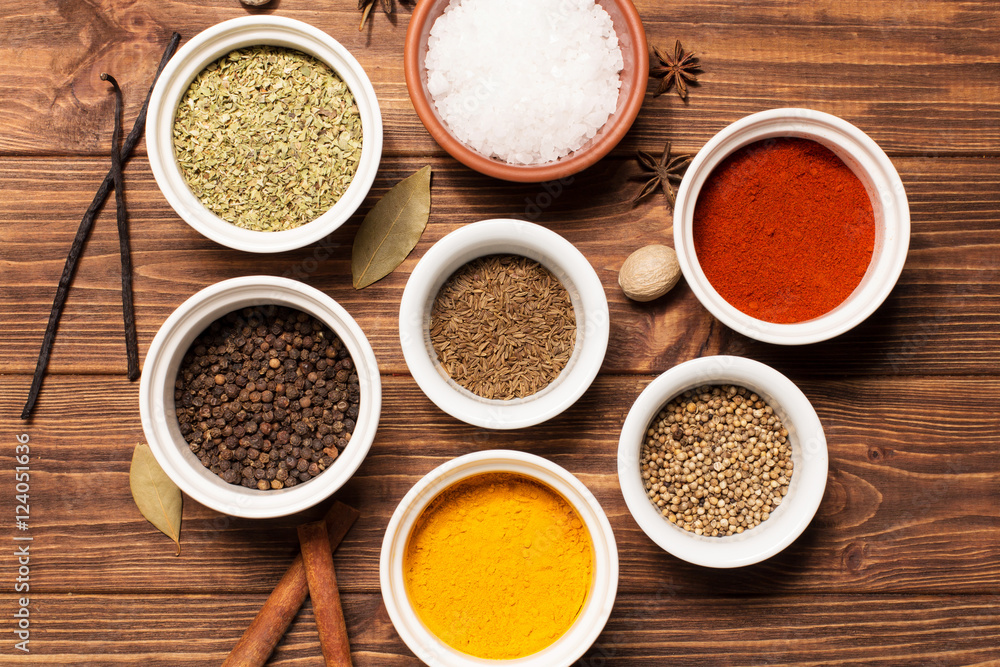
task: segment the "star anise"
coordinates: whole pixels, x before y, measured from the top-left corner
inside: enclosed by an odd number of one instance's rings
[[[386,16],[390,16],[395,12],[394,0],[359,0],[357,9],[362,10],[362,15],[361,22],[359,26],[359,31],[363,29],[372,10],[376,4],[379,4]],[[413,0],[399,0],[404,4],[408,5],[413,4]]]
[[[654,58],[659,62],[650,69],[650,76],[662,79],[654,94],[654,98],[666,92],[674,87],[682,100],[687,100],[688,90],[688,83],[697,83],[697,78],[693,73],[701,71],[699,61],[694,53],[685,53],[679,40],[677,40],[672,55],[654,45],[652,47]]]
[[[640,164],[645,170],[654,172],[653,176],[647,181],[640,191],[632,200],[633,205],[660,187],[667,199],[671,209],[675,202],[675,194],[671,182],[680,183],[684,171],[690,163],[692,156],[688,154],[679,155],[671,157],[671,143],[668,141],[659,161],[655,160],[650,154],[644,151],[637,151],[637,158]],[[640,174],[639,178],[646,178],[648,174]]]

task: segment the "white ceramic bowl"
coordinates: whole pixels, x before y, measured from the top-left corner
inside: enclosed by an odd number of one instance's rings
[[[213,241],[232,248],[251,252],[270,253],[292,250],[321,239],[342,225],[362,204],[374,180],[381,158],[383,135],[381,115],[373,87],[357,60],[338,42],[322,31],[301,21],[276,16],[256,15],[224,21],[205,30],[182,47],[169,62],[156,83],[148,108],[146,143],[153,175],[162,193],[177,214],[196,230]],[[329,65],[345,82],[353,94],[361,116],[363,137],[361,161],[347,190],[332,208],[313,221],[291,230],[265,232],[243,229],[222,219],[209,210],[190,190],[176,162],[172,137],[175,113],[181,99],[195,76],[216,59],[236,49],[262,44],[278,46],[302,51]]]
[[[752,114],[724,128],[699,151],[688,168],[678,191],[674,213],[674,240],[681,271],[698,300],[719,320],[739,333],[764,342],[789,345],[813,343],[840,335],[862,322],[882,304],[896,283],[906,260],[910,231],[909,207],[902,182],[893,164],[879,146],[861,130],[836,116],[808,109],[784,108]],[[863,280],[845,302],[825,315],[802,323],[784,324],[765,322],[742,312],[721,297],[708,280],[698,262],[693,239],[693,218],[699,193],[713,170],[729,155],[748,144],[774,137],[794,137],[811,139],[829,148],[851,169],[864,185],[872,202],[876,228],[873,259]]]
[[[375,436],[381,409],[381,385],[377,362],[365,335],[352,317],[338,303],[315,288],[290,279],[270,276],[247,276],[216,283],[193,295],[173,312],[159,329],[146,355],[140,386],[140,414],[145,437],[158,463],[183,492],[200,503],[225,514],[250,518],[266,518],[283,516],[304,510],[328,498],[350,478],[363,461]],[[286,306],[309,313],[327,325],[345,343],[359,377],[360,403],[356,426],[350,442],[331,467],[307,482],[287,489],[261,491],[226,483],[206,468],[190,450],[180,431],[174,404],[174,384],[181,361],[194,339],[214,321],[228,313],[245,307],[270,304]]]
[[[521,667],[558,667],[571,665],[593,644],[609,618],[616,597],[619,565],[615,538],[605,513],[591,492],[575,477],[563,468],[541,457],[512,450],[489,450],[464,455],[435,468],[412,487],[399,503],[387,527],[382,545],[380,561],[380,582],[383,598],[391,620],[402,639],[420,660],[433,667],[477,667],[500,664]],[[460,652],[441,641],[424,626],[409,602],[404,579],[403,562],[407,541],[417,519],[426,506],[445,489],[467,477],[492,472],[517,473],[541,482],[556,491],[574,508],[589,531],[594,549],[594,579],[585,605],[571,628],[550,646],[535,654],[512,660],[486,660]]]
[[[493,219],[470,224],[447,235],[427,251],[410,276],[401,299],[399,330],[404,359],[414,379],[430,400],[447,413],[469,424],[491,429],[516,429],[543,422],[566,410],[586,391],[596,376],[603,361],[609,339],[609,311],[603,287],[596,273],[582,253],[560,235],[533,223],[508,219]],[[565,368],[552,383],[529,397],[507,400],[485,399],[462,387],[450,377],[438,360],[430,340],[429,329],[431,308],[439,290],[453,272],[475,258],[493,254],[515,254],[533,259],[547,268],[569,292],[576,316],[577,334],[573,353]]]
[[[766,559],[784,549],[800,535],[815,515],[824,493],[828,470],[828,456],[825,435],[817,414],[804,394],[786,376],[763,364],[743,357],[727,356],[711,356],[685,362],[662,374],[647,386],[630,409],[620,436],[618,456],[618,478],[628,509],[644,532],[664,550],[683,560],[706,567],[729,568],[749,565]],[[759,525],[740,534],[722,537],[698,536],[667,521],[649,500],[642,480],[639,460],[645,433],[655,417],[672,399],[687,390],[704,385],[731,384],[746,387],[759,395],[775,411],[788,431],[792,450],[793,471],[788,492],[780,505]]]

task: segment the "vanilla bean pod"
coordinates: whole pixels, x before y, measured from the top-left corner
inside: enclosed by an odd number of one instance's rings
[[[36,402],[51,352],[57,327],[83,246],[93,226],[96,215],[106,199],[113,185],[113,170],[109,170],[97,191],[81,222],[67,257],[58,285],[43,339],[27,401],[21,415],[21,419],[28,419]],[[131,131],[126,138],[121,151],[121,160],[125,162],[144,131],[149,100],[158,77],[176,50],[181,35],[174,32],[160,62],[145,100]]]
[[[122,159],[119,150],[123,105],[123,97],[121,89],[115,78],[107,73],[101,73],[101,79],[110,82],[113,88],[116,102],[115,107],[111,157],[116,203],[116,213],[120,250],[123,316],[126,348],[128,380],[133,381],[139,377],[138,348],[134,310],[132,283],[132,267],[128,229],[128,218],[124,192]]]

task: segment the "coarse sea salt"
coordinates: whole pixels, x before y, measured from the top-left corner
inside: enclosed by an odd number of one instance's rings
[[[616,107],[624,62],[610,15],[592,0],[453,0],[431,28],[425,60],[428,90],[444,123],[459,140],[480,153],[514,164],[538,164],[554,161],[582,147],[604,125]]]

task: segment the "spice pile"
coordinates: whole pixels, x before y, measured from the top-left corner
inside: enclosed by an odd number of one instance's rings
[[[641,472],[649,499],[667,520],[696,535],[723,536],[741,533],[767,520],[787,494],[793,467],[788,433],[771,407],[757,395],[742,387],[722,385],[689,390],[673,400],[659,413],[647,431],[640,455]]]
[[[351,439],[361,399],[358,376],[345,345],[323,324],[306,313],[284,307],[268,306],[243,309],[220,318],[195,339],[181,363],[175,386],[175,406],[181,432],[193,452],[207,468],[227,482],[261,490],[280,489],[308,481],[330,467]]]
[[[592,0],[453,0],[430,29],[425,60],[427,88],[444,123],[460,141],[482,154],[515,164],[538,164],[553,161],[583,146],[604,125],[617,106],[623,58],[610,15]]]
[[[215,214],[239,227],[257,231],[288,230],[310,222],[329,210],[347,190],[360,162],[362,142],[361,118],[352,94],[341,78],[325,64],[302,52],[273,46],[254,46],[233,51],[207,66],[192,82],[177,108],[173,132],[174,149],[179,168],[192,192]]]
[[[486,473],[462,480],[437,496],[420,515],[409,537],[403,563],[407,594],[413,607],[428,629],[449,645],[468,654],[485,659],[513,659],[536,653],[554,642],[570,628],[584,606],[591,583],[594,558],[589,532],[573,508],[549,487],[526,477],[505,473]]]
[[[847,299],[863,279],[874,253],[875,227],[872,203],[861,180],[831,150],[812,140],[796,138],[776,138],[756,142],[735,152],[715,168],[698,196],[694,215],[693,236],[698,263],[717,292],[735,308],[760,320],[777,323],[803,322],[826,314]]]
[[[536,393],[552,382],[566,366],[575,348],[576,322],[570,295],[558,279],[539,263],[525,257],[510,255],[489,255],[472,261],[457,270],[443,285],[436,298],[431,311],[430,338],[439,360],[450,377],[463,387],[483,398],[501,400],[525,397]]]

